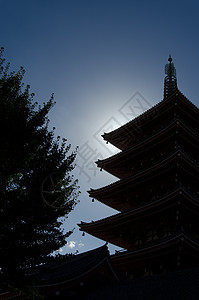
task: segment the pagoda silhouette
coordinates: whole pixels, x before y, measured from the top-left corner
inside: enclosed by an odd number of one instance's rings
[[[126,124],[113,131],[103,135],[104,140],[118,148],[120,152],[108,158],[96,162],[98,167],[119,178],[116,182],[101,188],[89,190],[89,196],[117,210],[117,214],[106,218],[88,223],[83,222],[79,225],[81,230],[105,241],[123,248],[123,250],[111,256],[111,263],[119,278],[126,279],[176,271],[194,267],[199,265],[199,163],[199,109],[188,100],[180,91],[177,86],[176,71],[170,55],[165,67],[164,92],[164,97],[162,101]]]

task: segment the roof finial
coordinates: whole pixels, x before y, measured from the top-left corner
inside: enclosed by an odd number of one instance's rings
[[[170,54],[168,60],[170,62],[172,62],[172,59]]]
[[[167,75],[164,80],[164,99],[168,98],[170,96],[177,90],[177,85],[176,70],[174,64],[172,63],[172,59],[170,54],[168,60],[170,62],[165,65],[165,74]]]

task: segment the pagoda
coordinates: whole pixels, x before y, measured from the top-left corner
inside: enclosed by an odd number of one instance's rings
[[[80,222],[80,230],[125,249],[111,256],[112,265],[121,279],[127,279],[136,277],[156,274],[199,266],[199,154],[199,109],[188,100],[180,91],[177,86],[176,71],[170,56],[165,68],[164,93],[163,100],[133,120],[113,131],[103,135],[104,140],[122,151],[110,157],[96,162],[98,167],[105,170],[119,179],[115,182],[102,188],[89,190],[89,196],[117,210],[118,214],[90,223]]]

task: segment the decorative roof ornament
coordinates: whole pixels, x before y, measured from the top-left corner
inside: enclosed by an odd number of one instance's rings
[[[170,62],[165,65],[165,74],[167,75],[164,80],[164,99],[166,99],[174,93],[177,89],[177,85],[176,70],[173,62],[170,54],[168,60]]]

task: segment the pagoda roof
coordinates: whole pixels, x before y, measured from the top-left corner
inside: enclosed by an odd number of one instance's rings
[[[175,249],[177,244],[178,245],[183,245],[190,250],[191,250],[196,254],[198,259],[199,249],[199,241],[195,239],[191,236],[183,231],[180,232],[180,233],[173,235],[170,236],[160,240],[156,240],[153,242],[149,244],[144,246],[140,246],[135,249],[131,251],[128,251],[120,252],[111,256],[112,261],[114,265],[118,264],[122,264],[125,262],[129,264],[133,261],[136,261],[142,259],[146,259],[146,255],[147,255],[147,259],[150,259],[150,256],[162,256],[164,253],[163,249],[168,255],[168,249],[174,248]]]
[[[166,158],[163,159],[155,164],[128,177],[117,181],[106,186],[98,189],[92,189],[88,192],[90,197],[95,198],[100,201],[108,205],[117,210],[123,211],[123,206],[122,199],[119,204],[115,199],[119,197],[121,200],[121,195],[125,196],[124,191],[131,190],[136,186],[141,185],[145,182],[153,180],[156,177],[167,172],[171,172],[172,168],[176,167],[177,161],[179,166],[178,167],[183,169],[185,173],[188,172],[188,167],[191,171],[190,176],[194,176],[194,172],[196,174],[195,177],[197,177],[199,166],[196,162],[183,151],[181,150],[177,150]],[[184,164],[186,164],[187,168],[184,167]]]
[[[113,145],[122,150],[127,149],[128,147],[128,142],[124,140],[128,140],[129,132],[131,136],[134,131],[136,136],[138,129],[142,133],[142,126],[145,125],[150,126],[151,121],[158,117],[159,118],[167,111],[171,110],[172,105],[177,105],[176,100],[179,99],[180,103],[179,107],[181,110],[184,105],[185,113],[198,124],[199,122],[199,109],[178,90],[174,94],[167,98],[161,101],[137,117],[120,127],[108,133],[104,133],[102,136],[105,141],[109,142]]]
[[[134,157],[134,161],[139,155],[145,155],[142,153],[150,151],[149,149],[159,146],[158,140],[162,144],[164,141],[169,139],[172,135],[176,135],[176,128],[180,129],[179,133],[183,138],[186,134],[197,142],[199,141],[199,134],[187,125],[180,117],[177,117],[169,123],[165,128],[161,128],[158,132],[153,133],[150,137],[147,137],[140,141],[139,141],[131,147],[112,156],[102,160],[98,160],[96,163],[99,168],[103,169],[116,176],[123,179],[122,173],[120,169],[124,162]],[[199,148],[195,142],[194,147]],[[181,131],[182,128],[183,134]]]
[[[99,238],[108,241],[113,244],[116,244],[117,246],[124,247],[124,241],[120,238],[116,238],[114,232],[118,232],[124,225],[126,228],[127,231],[129,227],[133,228],[131,224],[135,224],[139,220],[144,219],[148,216],[159,215],[159,213],[177,206],[178,205],[185,208],[189,210],[198,217],[199,211],[199,204],[198,199],[187,190],[181,187],[180,187],[175,190],[162,197],[161,198],[149,203],[141,205],[138,207],[128,211],[120,213],[95,221],[88,223],[83,222],[79,224],[80,230],[86,232]]]

